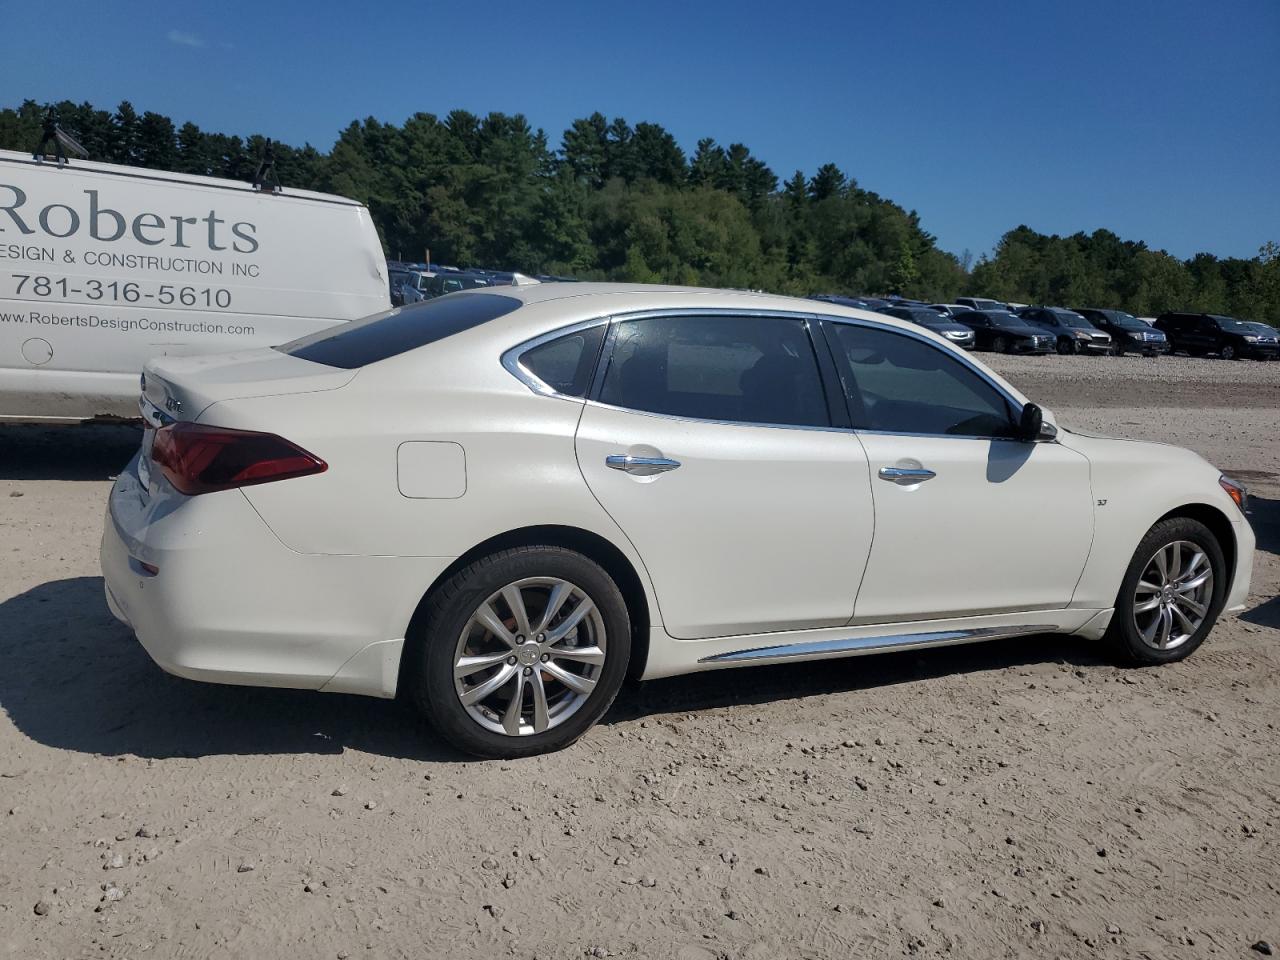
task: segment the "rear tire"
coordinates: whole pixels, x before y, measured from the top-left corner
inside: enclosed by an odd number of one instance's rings
[[[1156,523],[1141,541],[1122,580],[1106,639],[1115,658],[1123,662],[1138,665],[1155,665],[1180,661],[1198,649],[1215,624],[1225,600],[1228,573],[1220,544],[1207,526],[1191,518],[1175,517]]]
[[[557,546],[526,546],[496,553],[469,564],[436,589],[427,602],[421,626],[410,639],[413,653],[410,689],[418,708],[442,737],[461,751],[487,758],[517,758],[559,750],[579,739],[609,709],[625,678],[630,652],[630,620],[624,599],[615,582],[599,565],[579,553]]]

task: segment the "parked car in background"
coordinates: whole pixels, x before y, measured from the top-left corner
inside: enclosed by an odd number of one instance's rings
[[[418,270],[412,270],[402,285],[401,289],[402,303],[407,304],[418,302],[427,299],[427,285],[434,272]]]
[[[1004,353],[1046,354],[1053,352],[1055,347],[1055,337],[1050,333],[1029,325],[1012,313],[1000,310],[973,310],[955,315],[953,320],[971,328],[975,332],[976,349]]]
[[[214,357],[157,359],[146,366],[144,446],[113,483],[100,553],[107,603],[163,669],[189,679],[413,699],[445,741],[481,757],[521,757],[567,747],[605,714],[628,675],[644,680],[722,668],[784,663],[1020,637],[1022,656],[1060,659],[1064,644],[1045,633],[1098,641],[1119,661],[1145,666],[1181,661],[1202,645],[1220,614],[1245,608],[1256,541],[1244,514],[1244,491],[1195,453],[1174,446],[1070,433],[993,371],[899,319],[783,297],[634,285],[580,284],[479,289],[391,311],[280,346]]]
[[[1109,334],[1097,329],[1083,316],[1073,311],[1058,307],[1033,306],[1020,308],[1015,315],[1032,325],[1043,327],[1054,336],[1056,349],[1059,354],[1068,355],[1081,353],[1106,354],[1111,351],[1112,339]]]
[[[404,304],[404,296],[402,288],[410,280],[410,271],[406,269],[397,267],[389,267],[388,272],[389,300],[392,306],[400,306]]]
[[[1271,354],[1267,359],[1280,359],[1280,330],[1265,323],[1253,321],[1244,322],[1256,330],[1259,336],[1258,346],[1264,350],[1270,347],[1276,348],[1276,352]]]
[[[857,309],[864,309],[877,311],[888,303],[882,299],[873,297],[851,296],[831,294],[812,294],[808,299],[850,307]]]
[[[1215,353],[1223,359],[1240,359],[1244,358],[1267,359],[1274,358],[1280,351],[1275,343],[1264,338],[1246,322],[1222,315],[1182,312],[1166,312],[1157,318],[1155,326],[1167,336],[1172,351],[1182,351],[1194,357]]]
[[[888,306],[882,308],[877,312],[913,323],[930,330],[962,349],[970,350],[975,348],[976,336],[972,328],[943,316],[936,311],[926,306]]]
[[[1077,308],[1075,312],[1085,317],[1097,328],[1110,334],[1112,341],[1112,353],[1120,355],[1131,352],[1151,356],[1169,352],[1168,340],[1162,332],[1154,329],[1129,313],[1117,310],[1093,308]]]
[[[1001,302],[987,298],[957,297],[956,303],[967,307],[974,310],[1007,310],[1007,305]]]
[[[473,274],[459,272],[455,273],[439,273],[427,280],[423,291],[424,299],[431,299],[453,292],[481,287],[487,287],[491,285],[489,277]]]

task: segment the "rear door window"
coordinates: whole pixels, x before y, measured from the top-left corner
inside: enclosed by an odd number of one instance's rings
[[[616,322],[611,353],[601,386],[600,401],[614,406],[646,412],[706,420],[769,425],[825,426],[830,424],[822,382],[805,321],[791,318],[735,316],[674,316]]]
[[[521,301],[510,297],[488,294],[472,294],[437,299],[391,310],[349,323],[341,323],[274,348],[288,355],[338,368],[354,369],[398,355],[472,328],[512,312],[521,306]]]

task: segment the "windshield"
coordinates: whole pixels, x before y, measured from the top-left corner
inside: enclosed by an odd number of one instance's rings
[[[1217,324],[1220,330],[1227,332],[1244,334],[1252,332],[1248,323],[1230,317],[1222,316],[1213,316],[1212,318]]]
[[[1072,311],[1064,310],[1052,310],[1051,312],[1063,326],[1081,329],[1092,329],[1092,325],[1082,316]]]
[[[1028,325],[1020,318],[1007,312],[1001,311],[985,311],[993,326],[1003,329],[1013,330],[1014,329],[1025,329]]]
[[[1146,331],[1152,329],[1149,325],[1136,318],[1133,315],[1121,312],[1114,312],[1109,315],[1113,324],[1121,329],[1127,330]]]

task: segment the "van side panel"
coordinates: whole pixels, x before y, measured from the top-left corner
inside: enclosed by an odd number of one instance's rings
[[[154,357],[214,353],[280,344],[336,322],[351,320],[389,308],[385,258],[367,209],[353,202],[321,195],[263,194],[242,184],[98,165],[36,164],[23,155],[0,151],[0,419],[81,419],[105,415],[137,417],[138,378],[145,362]]]

